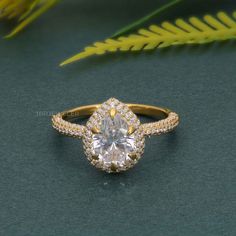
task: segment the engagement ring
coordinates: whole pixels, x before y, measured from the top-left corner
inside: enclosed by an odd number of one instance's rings
[[[110,173],[124,171],[132,167],[137,163],[144,151],[145,141],[146,136],[163,134],[172,130],[179,124],[179,118],[177,114],[167,109],[154,106],[138,104],[125,104],[114,98],[111,98],[102,104],[84,106],[56,114],[52,118],[52,124],[54,128],[62,134],[76,138],[83,138],[84,151],[91,164],[100,169]],[[137,116],[135,115],[140,115],[153,117],[158,120],[154,122],[141,124]],[[81,118],[90,116],[85,126],[71,122],[75,119]]]

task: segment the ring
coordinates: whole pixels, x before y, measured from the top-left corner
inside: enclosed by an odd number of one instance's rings
[[[53,115],[52,120],[53,127],[62,134],[76,138],[82,138],[84,146],[84,151],[88,159],[93,166],[110,173],[113,172],[119,172],[127,170],[135,165],[139,160],[144,152],[145,140],[146,136],[163,134],[172,130],[179,124],[179,118],[177,114],[168,109],[159,107],[139,104],[126,104],[121,102],[114,98],[111,98],[104,103],[80,107]],[[138,115],[148,116],[158,118],[158,120],[154,122],[141,124],[137,116]],[[80,118],[89,117],[86,125],[77,124],[74,120]]]

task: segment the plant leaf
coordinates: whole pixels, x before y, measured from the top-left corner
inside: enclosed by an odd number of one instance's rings
[[[22,15],[20,16],[18,20],[19,22],[22,21],[29,16],[32,12],[37,6],[39,3],[40,5],[41,0],[36,0],[32,1],[31,5],[30,5],[28,10]]]
[[[132,30],[136,29],[142,25],[140,24],[142,24],[149,20],[155,16],[166,10],[175,5],[181,2],[183,0],[173,0],[168,3],[164,5],[152,12],[138,20],[126,26],[114,33],[111,37],[114,38],[123,35]]]
[[[214,17],[210,15],[204,15],[203,20],[196,17],[192,17],[187,21],[181,19],[177,19],[174,24],[167,22],[163,22],[160,26],[152,25],[147,29],[140,29],[137,34],[132,34],[126,37],[120,37],[117,39],[107,39],[103,42],[96,42],[91,46],[87,47],[80,53],[68,59],[59,65],[62,66],[82,59],[94,55],[99,55],[107,53],[113,53],[117,51],[133,51],[148,50],[176,45],[191,44],[200,44],[236,38],[236,20],[223,12],[220,12]],[[236,12],[234,12],[232,16],[236,19]]]
[[[31,23],[41,15],[44,13],[58,2],[60,0],[49,0],[44,2],[38,9],[33,12],[32,11],[35,7],[35,5],[32,5],[28,12],[26,12],[26,15],[23,15],[22,18],[23,19],[13,31],[9,34],[4,37],[6,38],[10,38],[14,36],[24,29],[27,26]]]

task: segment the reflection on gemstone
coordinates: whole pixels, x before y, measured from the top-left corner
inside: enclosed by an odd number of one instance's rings
[[[118,114],[116,114],[113,119],[109,115],[102,120],[99,134],[93,134],[93,146],[94,154],[98,156],[100,160],[102,160],[105,164],[110,165],[114,163],[119,166],[125,165],[125,161],[128,157],[129,153],[135,152],[135,135],[129,135],[128,132],[129,128],[127,122]]]

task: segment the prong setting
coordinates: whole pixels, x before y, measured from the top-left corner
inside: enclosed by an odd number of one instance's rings
[[[94,126],[94,128],[93,126],[91,130],[93,134],[99,134],[100,133],[100,129]]]
[[[92,158],[94,161],[98,161],[99,159],[100,158],[96,155],[93,155]]]
[[[134,161],[138,160],[137,159],[137,155],[134,153],[130,154],[129,155],[130,159]]]
[[[129,135],[133,134],[135,130],[134,126],[130,125],[132,126],[129,126],[128,131],[128,135]]]
[[[112,108],[113,109],[110,109],[109,113],[111,118],[114,119],[114,118],[117,113],[116,109]]]
[[[110,169],[112,172],[116,172],[118,168],[116,164],[113,162],[112,161],[110,168]]]

